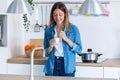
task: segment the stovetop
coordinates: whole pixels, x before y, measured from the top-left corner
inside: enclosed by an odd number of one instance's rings
[[[97,62],[95,63],[101,63],[107,60],[107,58],[98,58]],[[81,57],[77,57],[76,59],[76,63],[77,62],[83,63],[81,59]],[[89,61],[89,63],[90,63],[90,62]]]

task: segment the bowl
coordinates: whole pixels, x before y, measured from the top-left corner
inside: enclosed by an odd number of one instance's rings
[[[34,58],[39,58],[43,57],[43,49],[38,49],[40,50],[35,50],[34,54]],[[26,57],[29,58],[32,56],[30,55],[32,51],[33,50],[26,50],[25,53]]]

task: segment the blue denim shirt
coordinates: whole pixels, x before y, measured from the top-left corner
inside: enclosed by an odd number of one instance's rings
[[[79,54],[81,53],[82,49],[80,34],[78,28],[74,25],[70,23],[70,27],[68,32],[66,32],[66,36],[72,41],[74,42],[73,48],[72,48],[63,40],[62,40],[64,55],[64,63],[65,73],[73,73],[76,69],[76,65],[75,67],[76,63],[76,60],[75,62],[76,58],[76,53]],[[54,56],[55,52],[55,48],[54,47],[49,55],[46,51],[45,54],[48,58],[48,61],[47,59],[46,63],[44,67],[44,70],[45,74],[53,75],[54,65],[55,58]],[[45,30],[44,41],[44,49],[46,50],[50,45],[49,46],[49,41],[54,38],[55,32],[55,26],[53,26]]]

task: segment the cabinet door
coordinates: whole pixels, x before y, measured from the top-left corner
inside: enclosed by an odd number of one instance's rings
[[[104,67],[104,78],[117,78],[117,80],[120,76],[120,68],[118,67]]]
[[[0,74],[7,74],[7,63],[5,62],[0,61]]]
[[[77,77],[81,77],[92,78],[103,78],[103,67],[96,67],[82,66],[76,66],[76,72],[75,76]]]
[[[25,75],[30,75],[30,64],[8,64],[8,74],[12,74]],[[34,65],[34,69],[33,72],[34,70],[34,75],[44,75],[43,70],[44,65]]]

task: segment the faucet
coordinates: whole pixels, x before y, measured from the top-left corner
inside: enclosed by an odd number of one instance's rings
[[[35,49],[34,47],[31,53],[30,62],[30,80],[34,80],[33,70],[34,60],[34,54],[35,50],[43,49],[43,47],[36,47]]]

